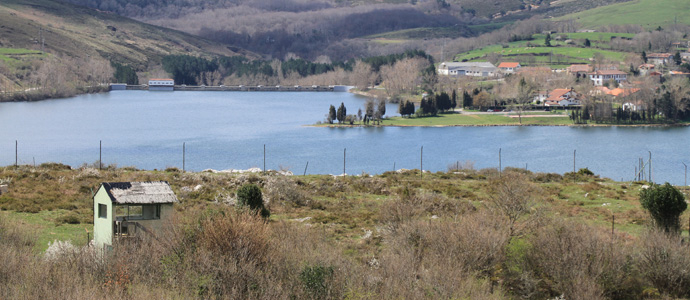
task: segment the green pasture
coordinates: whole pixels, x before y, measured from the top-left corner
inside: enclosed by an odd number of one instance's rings
[[[625,2],[596,8],[556,18],[553,21],[559,21],[572,19],[577,21],[581,27],[595,29],[607,25],[613,25],[638,24],[647,29],[655,29],[661,26],[662,28],[676,24],[690,24],[690,1],[682,0],[635,0],[633,1]]]

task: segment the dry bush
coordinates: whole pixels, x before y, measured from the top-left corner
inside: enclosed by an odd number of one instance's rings
[[[309,190],[311,190],[313,194],[317,194],[326,197],[337,197],[339,193],[347,192],[348,186],[346,183],[347,178],[335,178],[330,176],[328,177],[321,177],[309,183]]]
[[[539,187],[530,182],[528,176],[521,172],[510,171],[506,171],[499,177],[494,177],[489,181],[490,189],[490,206],[500,214],[507,218],[509,225],[509,233],[512,237],[523,227],[517,222],[523,220],[524,216],[532,213],[532,209],[540,194]]]
[[[355,192],[368,193],[376,195],[386,195],[389,193],[388,190],[389,185],[384,179],[376,177],[354,177],[349,184]]]
[[[558,182],[562,181],[563,177],[563,176],[557,173],[536,173],[533,177],[532,181],[533,180],[534,182],[545,183],[554,182]]]
[[[452,199],[442,194],[426,191],[417,191],[406,186],[397,194],[401,195],[396,199],[385,202],[381,207],[379,213],[379,221],[390,230],[395,230],[403,223],[407,221],[424,217],[430,217],[433,215],[440,217],[449,217],[456,220],[460,215],[477,210],[472,204],[465,200]]]
[[[565,221],[555,220],[550,224],[541,227],[528,238],[529,247],[524,250],[524,271],[529,270],[538,278],[545,282],[548,296],[554,296],[562,294],[568,299],[601,299],[605,298],[622,299],[634,298],[641,293],[640,284],[634,275],[633,263],[630,251],[619,241],[612,238],[598,229],[583,224]]]
[[[672,234],[667,234],[660,230],[651,229],[640,238],[640,243],[641,251],[639,259],[639,267],[645,278],[650,281],[655,288],[660,292],[671,296],[684,298],[690,296],[690,290],[687,289],[690,284],[690,256],[688,256],[688,246],[684,245],[680,237]]]
[[[267,180],[264,186],[263,191],[265,198],[268,203],[277,203],[290,204],[296,206],[303,206],[308,204],[311,200],[307,193],[300,189],[297,182],[290,178],[282,176],[270,176]]]
[[[271,270],[282,289],[284,293],[288,293],[293,297],[299,299],[319,298],[324,299],[342,299],[348,290],[355,291],[367,286],[367,269],[362,265],[354,264],[352,260],[342,257],[337,247],[324,231],[299,223],[282,221],[273,225],[272,238],[272,247],[278,255],[272,255]],[[324,289],[315,295],[300,275],[309,268],[314,269],[317,265],[326,268],[332,268],[333,273],[324,280]],[[364,290],[370,290],[370,286]]]
[[[448,298],[499,298],[501,293],[491,294],[494,287],[493,277],[495,270],[503,259],[504,249],[508,240],[508,231],[505,223],[483,211],[466,215],[456,222],[446,221],[409,221],[401,224],[399,228],[384,237],[385,249],[380,258],[381,285],[379,291],[380,296],[393,299]],[[478,277],[490,279],[479,284]]]
[[[447,166],[447,171],[449,172],[470,171],[474,171],[474,166],[475,162],[470,160],[467,160],[463,161],[457,161],[454,163],[449,163]]]

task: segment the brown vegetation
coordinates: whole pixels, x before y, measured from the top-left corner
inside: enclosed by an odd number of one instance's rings
[[[9,192],[0,196],[1,210],[65,210],[74,212],[84,224],[91,218],[91,191],[100,181],[168,180],[180,199],[175,218],[156,237],[120,244],[104,256],[90,248],[57,248],[44,255],[34,251],[35,234],[12,223],[8,212],[0,212],[0,284],[0,298],[143,299],[147,298],[302,299],[427,299],[450,298],[492,299],[516,298],[541,299],[562,295],[569,299],[638,299],[651,296],[686,297],[688,259],[684,259],[687,248],[676,238],[651,230],[639,236],[597,225],[597,218],[607,219],[612,211],[598,209],[600,201],[615,202],[617,226],[638,223],[641,212],[634,193],[640,185],[619,184],[587,175],[534,174],[522,169],[506,169],[501,175],[495,170],[461,170],[426,175],[421,181],[417,172],[390,172],[374,177],[335,177],[327,176],[287,177],[278,175],[187,173],[171,168],[164,172],[138,171],[132,168],[82,169],[72,170],[60,164],[46,164],[35,168],[26,166],[0,168],[0,178],[11,186]],[[247,211],[229,207],[235,190],[247,182],[261,186],[272,215],[268,220]]]

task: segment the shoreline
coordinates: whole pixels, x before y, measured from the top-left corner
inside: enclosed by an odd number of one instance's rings
[[[368,125],[364,124],[354,125],[321,124],[302,125],[304,127],[317,127],[340,128],[371,127],[449,127],[522,127],[520,126],[529,127],[686,127],[690,126],[689,122],[684,124],[573,124],[569,125],[529,124],[481,124],[477,125],[469,124],[443,125]]]

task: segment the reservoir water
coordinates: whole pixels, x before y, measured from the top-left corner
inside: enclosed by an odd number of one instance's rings
[[[359,108],[363,108],[365,99],[349,93],[319,92],[180,92],[114,91],[109,93],[78,96],[66,99],[0,104],[0,165],[12,165],[15,161],[15,140],[20,164],[59,162],[74,166],[96,162],[99,157],[99,140],[103,143],[103,163],[147,169],[163,169],[167,167],[182,167],[182,145],[186,142],[186,169],[193,171],[208,169],[244,169],[263,166],[263,148],[266,144],[266,168],[271,169],[287,169],[301,175],[308,161],[308,174],[341,174],[343,170],[343,149],[347,148],[346,173],[351,174],[377,174],[397,168],[418,169],[420,165],[420,149],[423,145],[424,170],[444,171],[457,161],[473,161],[475,168],[498,168],[500,148],[502,167],[526,167],[531,171],[565,173],[573,170],[573,153],[576,149],[576,169],[586,167],[597,174],[617,180],[632,180],[639,158],[647,159],[652,152],[653,181],[683,185],[685,180],[683,162],[690,164],[690,155],[686,148],[690,143],[690,127],[438,127],[332,128],[303,126],[324,119],[330,105],[345,104],[348,114],[355,114]],[[387,116],[397,115],[397,105],[387,105]]]

